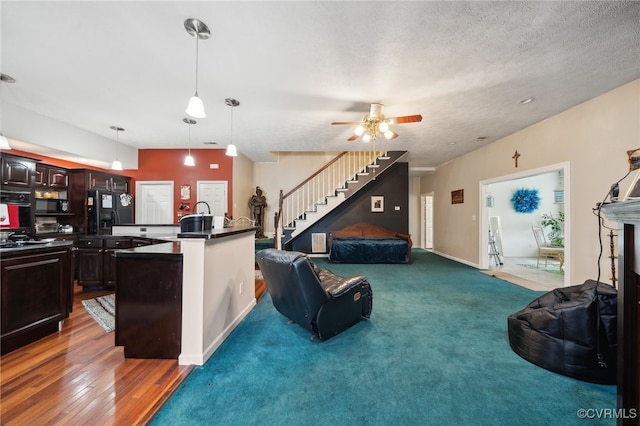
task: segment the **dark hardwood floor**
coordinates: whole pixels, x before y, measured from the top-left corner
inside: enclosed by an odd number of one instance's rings
[[[176,360],[124,359],[123,348],[114,346],[114,333],[106,333],[86,312],[81,304],[82,300],[110,293],[108,292],[75,293],[73,311],[69,319],[65,322],[61,331],[3,356],[0,360],[0,424],[5,425],[39,425],[48,424],[81,425],[130,425],[145,424],[190,372],[194,366],[179,366]]]
[[[114,347],[114,333],[106,333],[88,314],[80,301],[110,293],[106,291],[84,293],[76,286],[73,311],[60,332],[2,356],[0,360],[0,425],[42,425],[46,424],[75,425],[131,425],[146,424],[192,370],[194,366],[181,366],[174,360],[125,359],[122,347]],[[263,296],[266,290],[264,280],[257,274],[255,284],[257,301]]]

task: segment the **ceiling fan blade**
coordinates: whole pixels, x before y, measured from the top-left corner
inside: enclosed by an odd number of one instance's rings
[[[359,122],[348,122],[344,121],[346,122],[332,122],[331,125],[357,125],[361,123]]]
[[[348,137],[347,141],[353,141],[359,138],[359,136],[355,134],[353,135],[349,138]]]
[[[415,115],[413,115],[394,117],[387,118],[386,121],[390,124],[402,124],[422,121],[422,116],[419,114]]]

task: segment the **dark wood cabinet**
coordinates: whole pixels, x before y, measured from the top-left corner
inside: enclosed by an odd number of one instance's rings
[[[118,285],[116,289],[116,345],[124,347],[124,355],[128,358],[146,358],[177,359],[181,352],[182,320],[182,257],[177,246],[169,243],[159,245],[145,253],[146,247],[117,253],[116,257]],[[166,247],[166,251],[160,250],[161,246]]]
[[[618,293],[617,326],[617,407],[621,414],[617,421],[619,425],[637,425],[637,411],[640,407],[640,337],[638,333],[640,329],[640,200],[607,204],[601,209],[608,219],[618,223],[618,260],[619,270]]]
[[[131,248],[131,238],[120,238],[116,239],[110,238],[104,240],[103,263],[103,280],[105,285],[109,287],[116,287],[117,278],[116,273],[116,263],[115,250],[122,249]]]
[[[35,160],[19,157],[14,157],[9,155],[3,154],[1,164],[2,162],[2,181],[3,185],[27,188],[32,189],[35,177]]]
[[[43,188],[62,189],[67,189],[69,185],[69,178],[67,169],[46,165],[47,164],[38,163],[35,167],[35,174],[34,183],[35,187]]]
[[[35,172],[34,185],[37,187],[48,187],[48,166],[38,163],[35,167]]]
[[[69,187],[69,182],[68,173],[66,169],[57,168],[51,167],[48,171],[48,184],[50,188],[56,188],[65,189]]]
[[[78,273],[78,284],[84,287],[92,287],[113,288],[117,287],[117,281],[114,254],[116,250],[129,248],[132,246],[130,237],[94,237],[82,236],[78,238],[76,258]]]
[[[57,331],[62,321],[67,318],[72,307],[70,302],[73,292],[71,274],[71,244],[62,246],[4,253],[0,261],[1,287],[1,349],[2,355]]]

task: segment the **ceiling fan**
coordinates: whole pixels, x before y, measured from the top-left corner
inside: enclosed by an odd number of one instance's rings
[[[331,125],[356,125],[353,135],[346,140],[353,141],[361,137],[365,143],[375,139],[382,134],[388,140],[393,140],[399,135],[390,129],[390,125],[395,124],[402,124],[416,122],[420,122],[422,118],[421,114],[395,117],[385,117],[382,113],[383,104],[373,102],[370,106],[370,112],[360,122],[332,122]]]

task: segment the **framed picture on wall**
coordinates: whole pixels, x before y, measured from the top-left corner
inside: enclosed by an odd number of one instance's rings
[[[184,184],[186,185],[181,185],[181,193],[180,191],[181,196],[181,200],[190,200],[191,196],[191,187],[192,186]]]
[[[384,212],[384,196],[371,196],[371,212]]]

